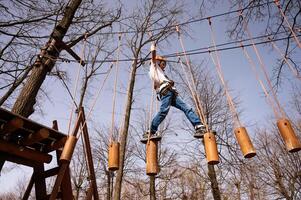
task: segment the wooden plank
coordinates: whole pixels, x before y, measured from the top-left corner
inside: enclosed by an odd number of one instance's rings
[[[0,153],[0,157],[6,161],[12,162],[18,164],[24,165],[30,167],[34,167],[38,165],[39,163],[38,162],[23,158],[18,157],[7,153],[1,152]]]
[[[52,156],[47,154],[43,153],[30,149],[26,147],[19,146],[15,144],[13,144],[0,140],[0,152],[4,152],[8,154],[15,155],[15,156],[29,160],[40,163],[50,163],[52,159]]]
[[[24,122],[21,118],[17,117],[15,117],[10,120],[6,122],[8,123],[3,124],[0,130],[0,133],[3,134],[10,134],[22,127],[23,127],[24,123]]]
[[[31,145],[37,142],[39,142],[49,137],[49,133],[48,129],[44,128],[41,129],[36,132],[31,134],[21,142],[21,144],[26,145]]]
[[[9,121],[16,117],[21,119],[24,121],[24,125],[23,126],[25,129],[32,130],[32,132],[36,132],[41,129],[44,128],[45,128],[49,131],[50,135],[49,137],[56,139],[59,139],[67,135],[58,131],[43,125],[33,121],[29,119],[19,115],[11,112],[2,108],[0,108],[0,116],[1,120],[8,121]]]

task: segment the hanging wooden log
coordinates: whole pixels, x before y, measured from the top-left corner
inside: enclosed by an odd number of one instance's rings
[[[146,148],[146,174],[151,176],[152,175],[157,175],[159,171],[158,162],[157,154],[158,150],[158,141],[155,141],[151,140],[147,143]]]
[[[293,129],[289,120],[282,118],[284,119],[280,119],[277,121],[277,125],[281,135],[285,143],[286,147],[289,152],[296,152],[300,150],[301,150],[301,144],[296,135]]]
[[[234,132],[235,132],[236,138],[243,154],[245,158],[251,158],[255,156],[256,154],[256,152],[250,139],[246,129],[245,127],[240,127],[236,128]]]
[[[206,133],[205,133],[204,137],[205,151],[208,164],[214,165],[219,163],[219,160],[217,146],[215,136],[212,132],[208,132]]]
[[[70,162],[70,161],[72,157],[77,140],[76,136],[68,136],[68,138],[63,149],[63,151],[61,155],[60,160],[62,162]]]
[[[118,142],[113,142],[115,141],[111,142],[109,146],[108,159],[108,169],[111,171],[115,171],[119,169],[119,153],[120,143]]]

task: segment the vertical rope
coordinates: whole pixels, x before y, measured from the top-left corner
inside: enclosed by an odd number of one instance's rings
[[[151,121],[153,110],[154,95],[155,91],[156,90],[152,89],[151,98],[151,100],[149,110],[148,123],[147,123],[150,131],[151,128]],[[152,80],[152,88],[154,88],[154,83]]]
[[[110,68],[103,81],[101,85],[101,87],[99,87],[99,91],[98,89],[97,94],[93,102],[92,103],[91,107],[89,111],[85,121],[83,123],[82,127],[84,127],[86,123],[89,119],[92,112],[95,106],[101,92],[106,82],[106,81],[108,78],[113,67],[114,63],[113,62],[110,66]],[[79,137],[78,135],[77,137]]]
[[[243,27],[246,32],[247,32],[248,36],[251,41],[252,46],[254,50],[258,60],[259,60],[260,67],[263,72],[264,75],[270,90],[273,98],[283,118],[284,117],[286,116],[284,111],[283,110],[277,97],[271,82],[270,77],[269,79],[265,64],[263,62],[262,57],[261,57],[257,48],[252,37],[252,35],[249,30],[247,26],[243,15],[241,11],[239,14],[239,15],[243,20]]]
[[[244,55],[247,59],[254,73],[256,78],[260,85],[263,91],[264,92],[267,99],[267,102],[271,107],[273,111],[276,118],[279,118],[279,115],[272,99],[271,100],[271,96],[268,93],[262,81],[259,76],[259,75],[256,69],[256,66],[254,62],[251,58],[248,53],[244,47],[242,43],[241,42],[241,47],[243,51]]]
[[[301,48],[301,44],[296,35],[293,29],[284,13],[281,8],[281,6],[279,0],[274,0],[274,2],[279,10],[279,11],[287,25],[290,30],[290,31],[294,38],[296,42],[299,47],[300,48]]]
[[[84,39],[84,42],[82,48],[81,54],[80,57],[80,61],[78,65],[78,70],[77,74],[76,81],[73,93],[73,98],[76,99],[77,90],[78,86],[79,79],[81,67],[81,64],[84,58],[85,51],[87,40],[87,36],[88,36],[86,32]],[[68,135],[72,134],[70,132],[71,124],[73,116],[74,108],[74,106],[76,105],[72,104],[72,107],[69,119],[68,126]],[[78,107],[77,109],[79,109]]]
[[[196,85],[193,76],[192,72],[192,68],[189,61],[184,45],[179,28],[179,26],[176,26],[176,30],[178,34],[178,39],[179,39],[186,62],[187,66],[188,66],[191,78],[192,86],[190,85],[188,76],[186,70],[184,70],[184,67],[182,62],[180,62],[186,78],[188,80],[186,80],[190,89],[192,95],[196,105],[198,112],[199,115],[203,124],[203,126],[204,124],[208,133],[209,131],[209,127],[207,122],[205,116],[203,109],[201,105],[200,97],[196,91]]]
[[[212,24],[210,18],[208,18],[208,21],[210,29],[211,38],[214,49],[215,55],[216,58],[214,59],[210,51],[209,52],[211,58],[216,68],[219,78],[221,82],[224,87],[225,93],[229,107],[233,117],[234,121],[238,127],[241,127],[242,125],[239,119],[238,114],[234,105],[233,100],[229,92],[229,90],[224,78],[220,61],[216,46],[214,30],[213,31]]]
[[[115,118],[115,105],[116,99],[117,83],[119,68],[119,56],[120,52],[121,38],[121,34],[119,34],[118,39],[117,55],[117,59],[115,64],[116,64],[115,78],[114,83],[113,100],[112,107],[112,111],[111,128],[110,135],[109,137],[110,143],[112,142],[114,129],[115,121],[114,122]]]
[[[297,70],[293,67],[286,57],[276,44],[269,36],[268,39],[271,43],[274,49],[276,49],[276,50],[282,57],[282,58],[286,63],[289,67],[289,68],[296,77],[297,78],[301,80],[301,76],[299,75]]]

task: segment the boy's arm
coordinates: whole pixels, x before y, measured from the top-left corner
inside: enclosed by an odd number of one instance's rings
[[[156,62],[156,47],[154,43],[151,44],[151,50],[150,48],[152,59],[151,57],[151,62],[155,64]]]

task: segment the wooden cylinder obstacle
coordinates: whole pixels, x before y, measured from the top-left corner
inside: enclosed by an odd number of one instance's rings
[[[119,155],[120,143],[118,142],[111,142],[109,146],[108,157],[108,169],[111,171],[115,171],[119,169]]]
[[[296,135],[293,129],[289,120],[282,118],[284,119],[280,119],[277,121],[277,125],[280,133],[285,143],[286,147],[289,152],[296,152],[300,150],[301,150],[301,144]]]
[[[150,140],[146,145],[146,174],[151,176],[153,175],[157,175],[159,171],[158,162],[158,141],[156,141]]]
[[[205,133],[204,138],[205,149],[206,157],[208,164],[214,165],[219,163],[219,160],[217,146],[215,137],[214,133],[210,132],[206,132],[208,133]]]
[[[235,129],[235,135],[242,152],[244,157],[247,158],[251,158],[255,156],[256,154],[256,152],[251,141],[249,136],[245,127],[239,127]]]
[[[72,157],[77,140],[76,136],[68,136],[67,140],[64,146],[60,159],[61,162],[70,162],[70,161]]]

